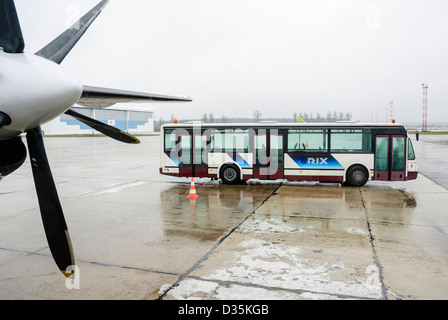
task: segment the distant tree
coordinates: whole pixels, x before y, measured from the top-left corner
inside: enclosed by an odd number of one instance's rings
[[[209,122],[212,123],[215,121],[214,117],[212,113],[209,113],[209,117],[207,118],[209,118]]]
[[[298,122],[297,113],[298,112],[294,112],[293,114],[293,118],[294,122]]]
[[[257,111],[256,109],[253,113],[253,116],[254,120],[258,121],[259,120],[261,119],[262,115],[261,111],[257,109]]]
[[[337,121],[337,113],[335,110],[332,114],[333,121]]]
[[[309,122],[310,118],[308,114],[306,113],[300,113],[301,118],[306,122]]]
[[[202,122],[207,123],[207,113],[204,113],[202,117]]]

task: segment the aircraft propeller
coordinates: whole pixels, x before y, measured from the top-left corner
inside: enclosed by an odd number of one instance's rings
[[[74,272],[66,270],[75,263],[72,245],[61,205],[47,157],[40,124],[26,130],[26,138],[38,201],[46,236],[51,253],[60,271],[68,278]],[[76,23],[42,49],[34,54],[59,65],[110,0],[103,0],[88,12]],[[94,99],[97,106],[106,107],[117,102],[136,101],[143,101],[190,102],[189,98],[156,95],[136,92],[84,86],[82,95],[78,102],[82,105],[88,105]],[[0,0],[0,46],[5,53],[16,54],[24,53],[25,45],[15,5],[13,0]],[[2,153],[0,157],[0,179],[20,167],[26,157],[26,148],[19,135],[5,140],[0,140],[0,145]],[[65,113],[84,123],[107,136],[125,143],[140,143],[137,138],[114,127],[81,114],[68,107]],[[11,124],[11,118],[5,113],[0,110],[0,130]]]
[[[31,161],[33,176],[43,223],[50,250],[57,265],[62,273],[67,277],[71,275],[73,271],[66,271],[68,267],[75,264],[73,249],[62,209],[45,150],[41,128],[39,127],[27,131],[26,137]]]

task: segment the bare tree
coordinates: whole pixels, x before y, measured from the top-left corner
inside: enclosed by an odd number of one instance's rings
[[[253,113],[253,118],[257,121],[261,119],[262,115],[261,111],[257,109],[257,111],[256,109]]]
[[[335,110],[332,114],[333,117],[333,121],[337,121],[337,113]]]
[[[309,113],[300,113],[301,118],[306,122],[309,122],[310,118],[308,114]]]

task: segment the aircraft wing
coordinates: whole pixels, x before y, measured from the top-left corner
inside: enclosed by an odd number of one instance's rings
[[[117,103],[144,102],[190,102],[193,100],[189,97],[177,96],[170,96],[147,93],[99,87],[89,86],[83,86],[83,93],[77,104],[85,107],[94,108],[105,108],[113,105]]]

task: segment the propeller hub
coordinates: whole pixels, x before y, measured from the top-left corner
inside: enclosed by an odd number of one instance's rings
[[[64,112],[78,101],[82,93],[82,85],[69,73],[59,65],[38,56],[26,54],[9,54],[0,50],[0,65],[2,65],[0,72],[0,111],[8,114],[11,119],[11,124],[3,128],[0,132],[0,139],[12,137],[43,124],[53,119]]]

